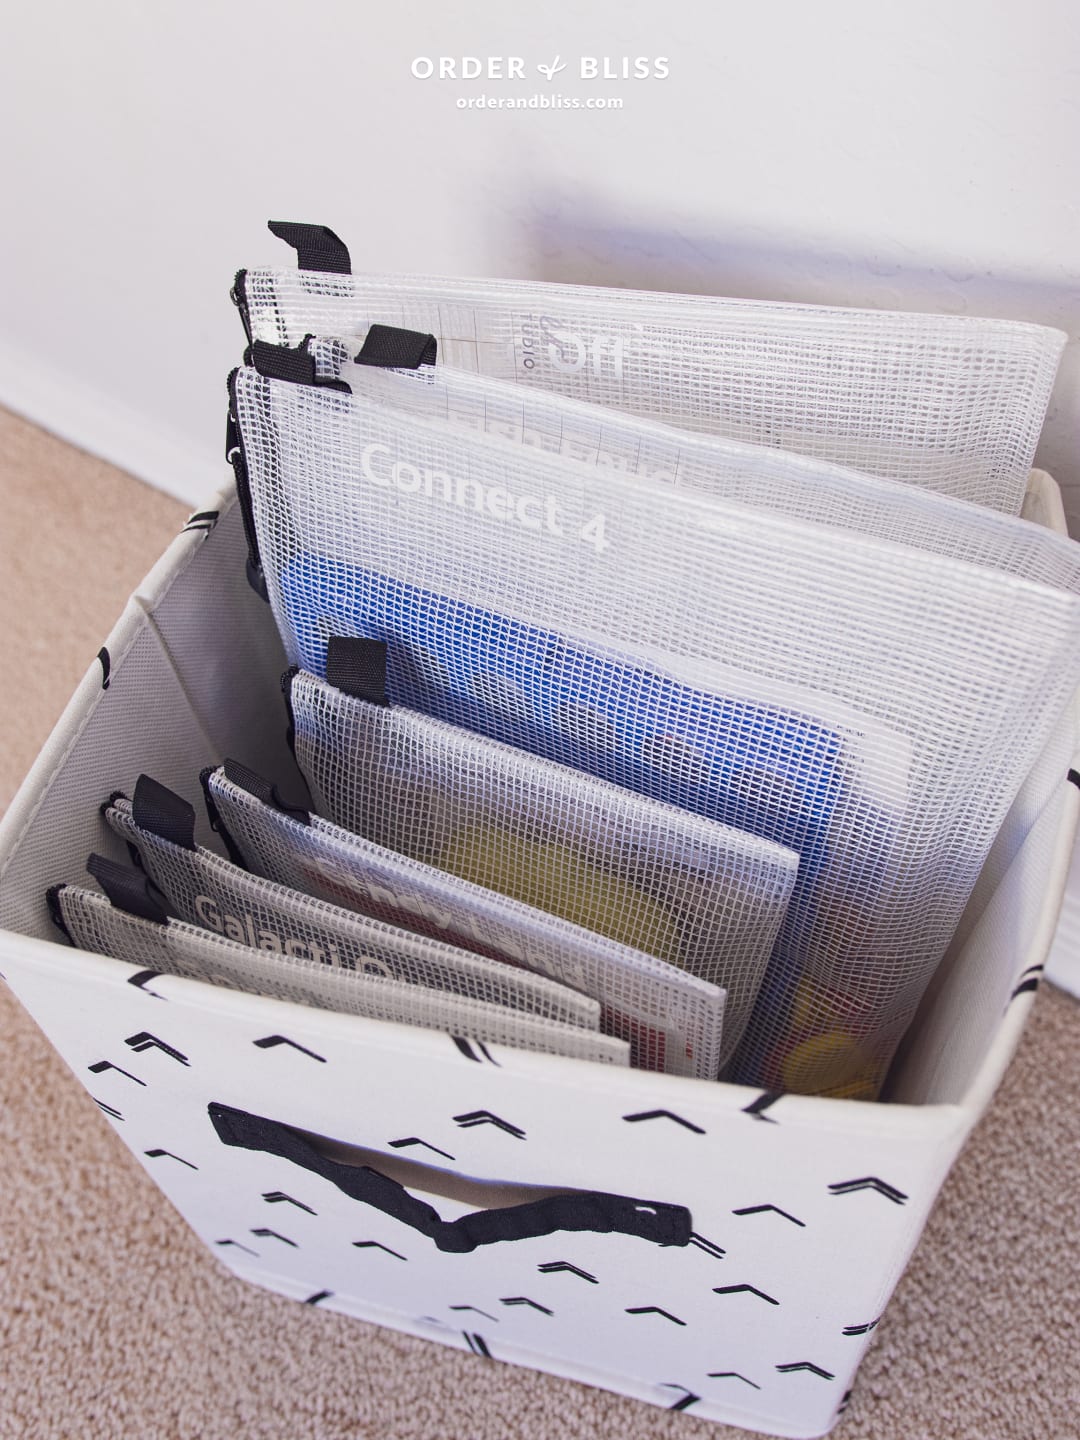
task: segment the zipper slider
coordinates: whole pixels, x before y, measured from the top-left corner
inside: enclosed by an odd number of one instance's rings
[[[245,269],[240,269],[237,273],[230,291],[230,298],[240,314],[246,337],[249,347],[253,342],[249,309],[246,294],[246,283],[247,273]]]

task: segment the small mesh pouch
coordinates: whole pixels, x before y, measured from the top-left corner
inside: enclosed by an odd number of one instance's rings
[[[342,342],[312,337],[307,346],[320,377],[343,380],[354,393],[402,413],[497,437],[634,479],[647,479],[731,501],[953,557],[1080,594],[1080,545],[1042,524],[986,510],[962,500],[789,453],[692,432],[443,366],[390,371],[341,360],[347,352]],[[596,526],[593,543],[603,545],[604,535]]]
[[[201,846],[174,843],[153,830],[153,807],[141,806],[146,778],[141,776],[133,804],[118,796],[104,813],[111,828],[137,852],[141,866],[168,900],[171,911],[179,918],[248,946],[446,992],[594,1030],[600,1022],[597,1001],[545,978],[357,914],[251,874]],[[183,804],[187,803],[154,784],[153,790]]]
[[[451,366],[744,441],[833,461],[866,472],[916,484],[1017,514],[1066,336],[1056,330],[1024,323],[956,315],[914,314],[534,283],[413,276],[356,276],[305,270],[258,269],[240,273],[236,293],[252,338],[295,347],[309,334],[343,336],[357,346],[375,324],[429,333],[437,339],[439,359]]]
[[[486,434],[472,435],[324,388],[284,384],[241,369],[233,387],[268,591],[291,661],[321,671],[329,635],[357,635],[390,641],[390,700],[782,844],[800,854],[799,876],[763,989],[731,1077],[772,1089],[872,1096],[956,925],[994,835],[1076,686],[1080,664],[1080,603],[1074,595],[958,559],[827,527],[575,463]]]
[[[729,1058],[747,1023],[792,890],[799,858],[789,850],[406,709],[359,698],[300,670],[287,682],[294,751],[319,813],[370,841],[536,907],[673,964],[727,991],[721,1065]],[[381,697],[385,647],[375,642],[331,640],[331,668],[354,675],[367,658],[368,690]]]
[[[304,892],[407,927],[540,972],[597,997],[602,1007],[601,1029],[629,1042],[634,1067],[713,1080],[719,1068],[725,993],[660,960],[430,866],[377,846],[315,815],[285,813],[265,797],[264,786],[241,767],[229,762],[207,777],[207,796],[213,824],[229,836],[251,870]]]
[[[159,971],[247,992],[369,1018],[439,1030],[465,1039],[620,1065],[628,1065],[629,1051],[626,1044],[594,1032],[475,1000],[279,953],[255,949],[172,918],[152,919],[118,908],[104,894],[65,884],[49,893],[56,921],[76,947]]]

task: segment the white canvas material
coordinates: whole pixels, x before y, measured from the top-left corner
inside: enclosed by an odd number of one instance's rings
[[[74,950],[55,941],[44,894],[52,883],[78,883],[90,848],[122,861],[125,849],[98,813],[103,798],[149,772],[193,801],[192,776],[232,752],[291,794],[300,780],[279,735],[281,651],[267,607],[246,587],[242,522],[229,492],[205,504],[219,519],[179,536],[106,641],[109,688],[95,659],[0,828],[0,972],[100,1107],[103,1120],[217,1258],[238,1276],[295,1298],[454,1346],[608,1387],[657,1406],[786,1437],[821,1436],[838,1418],[881,1317],[950,1165],[988,1103],[1018,1041],[1054,928],[1080,807],[1080,791],[1061,774],[1051,793],[1011,808],[1000,840],[1012,856],[966,943],[947,959],[890,1076],[888,1105],[785,1095],[496,1047],[467,1053],[445,1034],[298,1006]],[[343,1158],[386,1175],[385,1195],[356,1184]],[[422,1231],[396,1183],[437,1212]],[[288,1227],[265,1196],[293,1196]],[[975,1204],[971,1232],[997,1221]],[[219,839],[200,821],[199,840],[216,848]],[[1076,754],[1073,716],[1060,733]],[[590,1207],[594,1228],[569,1228]],[[527,1207],[501,1222],[497,1206]]]
[[[1019,509],[1065,337],[1061,332],[1036,325],[968,316],[902,313],[536,283],[416,276],[339,275],[303,270],[251,269],[237,278],[251,336],[264,342],[297,346],[309,334],[344,337],[358,348],[374,322],[435,335],[439,359],[450,366],[741,441],[832,461],[863,472],[908,482],[1015,514]]]
[[[307,344],[320,376],[344,380],[354,392],[397,411],[481,434],[489,434],[633,479],[641,478],[867,536],[871,536],[1013,574],[1020,577],[1080,594],[1080,545],[1028,517],[1001,514],[946,495],[790,453],[677,428],[591,404],[440,365],[408,370],[388,370],[342,361],[344,342],[313,337]]]
[[[234,389],[261,555],[272,605],[291,661],[320,673],[328,635],[362,635],[390,642],[390,700],[772,840],[800,853],[800,871],[772,962],[730,1076],[773,1089],[872,1098],[959,921],[996,832],[1080,680],[1080,596],[968,561],[814,524],[607,471],[387,409],[365,396],[275,381],[243,368]]]
[[[185,848],[135,824],[130,801],[118,796],[104,814],[115,833],[137,850],[143,868],[161,890],[177,918],[248,946],[465,997],[592,1030],[599,1028],[599,1003],[564,985],[350,911],[251,874],[203,847]]]
[[[597,998],[602,1006],[601,1029],[629,1041],[634,1067],[713,1080],[719,1071],[726,993],[662,961],[525,904],[367,841],[314,814],[305,823],[272,807],[218,770],[209,775],[207,788],[220,830],[228,833],[252,871],[301,891],[436,937],[450,937],[456,944],[544,974]]]
[[[720,1066],[730,1059],[747,1023],[795,881],[799,857],[789,850],[408,710],[356,699],[302,670],[287,682],[295,753],[319,813],[366,839],[644,951],[726,991]]]
[[[162,924],[118,909],[103,895],[75,886],[60,886],[55,893],[65,931],[78,948],[155,970],[241,991],[371,1019],[434,1029],[479,1044],[498,1044],[614,1065],[628,1065],[629,1049],[624,1042],[491,1003],[267,949],[253,948],[173,918]]]

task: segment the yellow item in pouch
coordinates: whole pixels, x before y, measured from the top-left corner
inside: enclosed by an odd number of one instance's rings
[[[534,842],[493,828],[478,826],[459,831],[443,849],[436,863],[449,872],[676,965],[680,964],[679,928],[668,908],[625,880],[596,868],[571,847],[552,842]]]
[[[880,1082],[879,1069],[854,1037],[844,1031],[832,1031],[803,1040],[788,1053],[783,1062],[783,1081],[785,1088],[802,1093],[830,1096],[836,1098],[873,1099]]]
[[[803,1035],[784,1055],[781,1066],[781,1083],[786,1090],[835,1098],[871,1100],[875,1098],[883,1080],[881,1063],[867,1052],[855,1033],[838,1028],[812,1033],[825,1016],[849,1013],[854,1031],[859,1025],[859,1005],[853,998],[819,985],[804,975],[796,986],[790,1013],[790,1022],[794,1036]]]

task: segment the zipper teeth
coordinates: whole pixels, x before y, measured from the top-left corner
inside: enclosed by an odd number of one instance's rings
[[[233,370],[228,378],[229,420],[235,429],[235,460],[232,449],[226,458],[233,466],[250,564],[260,574],[262,569],[258,538],[254,520],[243,435],[239,422],[236,395],[237,371]]]
[[[236,274],[229,296],[239,312],[248,344],[252,344],[252,334],[249,308],[246,293],[246,285],[247,273],[246,269],[240,269]]]

